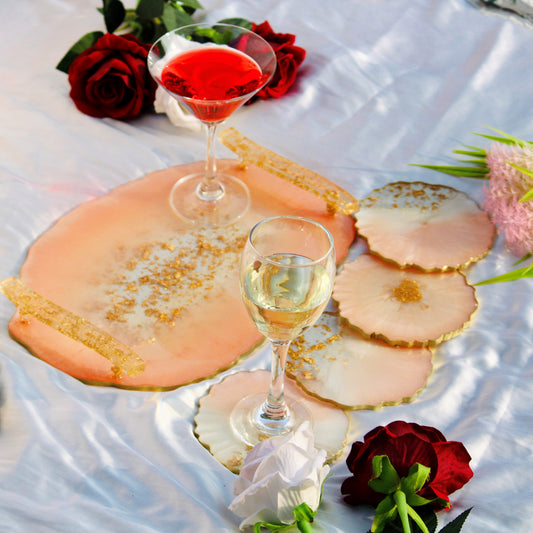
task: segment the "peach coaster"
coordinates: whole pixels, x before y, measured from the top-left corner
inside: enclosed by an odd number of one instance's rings
[[[295,214],[314,219],[324,224],[334,236],[338,262],[344,259],[355,235],[354,221],[350,216],[328,214],[325,202],[312,194],[256,167],[241,168],[235,160],[219,161],[219,170],[237,176],[248,184],[253,204],[246,216],[231,226],[215,229],[191,229],[175,217],[167,203],[170,191],[177,178],[203,170],[204,162],[182,165],[153,173],[118,188],[103,197],[83,204],[61,219],[32,245],[20,273],[21,280],[38,294],[91,323],[129,347],[145,361],[145,371],[133,377],[114,371],[110,361],[94,350],[25,314],[15,313],[9,324],[10,333],[33,353],[55,367],[75,377],[89,382],[137,388],[171,388],[210,376],[228,367],[263,341],[247,314],[241,301],[238,280],[240,250],[251,227],[261,219],[278,214]]]

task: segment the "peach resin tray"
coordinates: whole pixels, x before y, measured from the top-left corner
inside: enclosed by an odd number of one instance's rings
[[[8,324],[11,334],[42,360],[72,376],[88,382],[136,388],[171,388],[210,376],[228,367],[263,341],[247,314],[240,297],[238,270],[240,251],[249,230],[259,219],[280,214],[296,214],[322,222],[334,236],[338,261],[343,260],[355,236],[354,218],[341,214],[329,215],[325,200],[255,166],[244,168],[235,161],[219,161],[219,170],[233,174],[248,183],[253,204],[244,218],[229,227],[206,230],[187,227],[173,215],[168,203],[169,192],[178,178],[202,170],[204,163],[198,162],[158,171],[116,189],[105,196],[83,204],[62,218],[32,245],[20,273],[21,281],[36,293],[19,297],[19,308]],[[16,284],[11,290],[22,290]]]

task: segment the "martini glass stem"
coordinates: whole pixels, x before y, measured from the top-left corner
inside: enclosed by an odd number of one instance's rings
[[[207,140],[206,161],[205,165],[204,178],[198,187],[197,192],[198,196],[204,200],[216,200],[224,195],[224,189],[216,178],[217,169],[216,154],[216,137],[218,122],[205,122],[207,129]]]
[[[260,416],[262,420],[274,429],[277,428],[282,429],[286,424],[288,417],[288,411],[284,396],[284,377],[285,367],[290,341],[272,341],[272,350],[271,381],[267,401],[263,404]]]

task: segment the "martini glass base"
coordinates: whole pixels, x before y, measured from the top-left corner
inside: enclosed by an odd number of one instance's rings
[[[238,402],[233,409],[230,416],[230,422],[234,434],[246,444],[250,446],[254,446],[259,442],[273,436],[278,436],[288,434],[306,420],[312,422],[313,417],[311,412],[299,402],[287,399],[287,416],[281,419],[273,418],[268,418],[263,415],[262,407],[265,402],[265,393],[259,393],[247,396]]]
[[[246,213],[250,205],[250,194],[246,185],[238,179],[230,175],[224,174],[217,174],[216,180],[220,185],[223,192],[219,197],[205,199],[200,196],[200,188],[204,180],[204,174],[200,173],[186,176],[176,182],[171,191],[169,201],[173,212],[181,219],[191,225],[207,227],[220,226],[225,226],[237,221]]]

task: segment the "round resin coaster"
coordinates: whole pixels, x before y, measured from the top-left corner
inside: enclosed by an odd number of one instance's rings
[[[484,257],[492,246],[495,234],[495,229],[487,214],[466,194],[449,187],[418,182],[396,182],[375,190],[366,198],[361,201],[359,210],[356,214],[356,225],[360,235],[366,239],[371,252],[402,267],[410,267],[414,266],[426,271],[441,271],[461,268]]]
[[[230,421],[230,416],[233,409],[240,400],[248,395],[264,392],[266,398],[270,381],[270,371],[259,370],[251,372],[244,371],[229,375],[221,382],[212,386],[207,395],[200,399],[198,412],[195,418],[195,433],[202,444],[207,447],[218,461],[232,471],[238,473],[251,447],[242,441],[233,431]],[[297,402],[312,413],[316,448],[326,450],[329,462],[336,459],[342,452],[346,444],[349,420],[345,412],[329,403],[323,402],[308,395],[289,379],[285,379],[285,393],[288,403]]]
[[[424,273],[417,269],[402,269],[368,254],[362,254],[352,262],[345,263],[341,273],[337,276],[333,292],[333,299],[338,302],[340,315],[344,318],[365,337],[383,340],[389,344],[409,347],[416,346],[431,346],[458,335],[469,323],[478,305],[474,288],[468,284],[464,275],[457,271],[435,273]]]
[[[353,217],[328,212],[327,203],[313,194],[254,166],[243,168],[234,161],[219,161],[219,169],[243,180],[250,189],[252,204],[246,216],[231,226],[206,229],[187,226],[174,215],[169,204],[170,190],[179,177],[202,170],[204,163],[198,162],[158,171],[115,189],[105,196],[83,204],[62,218],[32,245],[20,273],[21,284],[10,283],[1,287],[20,306],[9,324],[10,333],[33,353],[56,368],[87,382],[137,388],[171,388],[211,376],[229,367],[264,341],[249,317],[241,300],[238,275],[241,250],[250,228],[261,219],[280,214],[297,214],[322,222],[333,235],[339,262],[344,258],[355,235]]]
[[[364,338],[343,322],[337,312],[325,312],[314,326],[310,328],[301,336],[291,343],[287,365],[287,373],[301,385],[310,394],[349,409],[371,409],[410,401],[425,388],[429,376],[432,370],[432,352],[427,348],[407,348],[391,346],[380,341]]]

